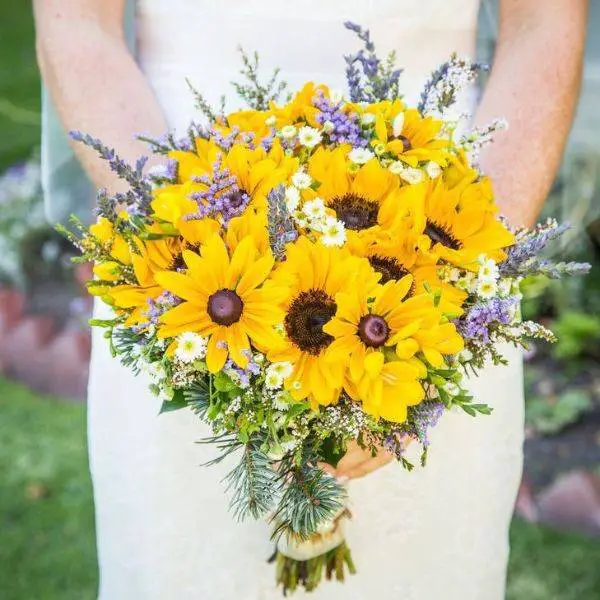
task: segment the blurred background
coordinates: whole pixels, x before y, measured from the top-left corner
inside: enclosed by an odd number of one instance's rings
[[[91,305],[81,285],[87,276],[85,267],[71,265],[72,249],[43,219],[38,151],[40,132],[39,76],[35,60],[33,23],[29,2],[0,1],[0,307],[0,599],[84,600],[95,598],[97,581],[93,512],[85,443],[85,390],[90,346],[87,322]],[[555,346],[532,345],[526,355],[526,466],[511,533],[512,553],[509,575],[508,600],[592,600],[600,598],[600,110],[600,37],[589,34],[583,90],[578,114],[564,162],[546,207],[546,214],[571,223],[574,227],[552,254],[594,264],[591,276],[562,282],[528,281],[524,314],[548,324],[560,337]],[[481,8],[479,52],[486,59],[493,53],[496,22],[493,2]],[[592,1],[589,32],[600,31],[600,2]]]

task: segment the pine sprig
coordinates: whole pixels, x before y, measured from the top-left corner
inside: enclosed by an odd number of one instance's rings
[[[292,535],[305,539],[317,532],[320,525],[333,519],[338,512],[344,508],[346,497],[346,493],[344,489],[333,477],[326,473],[305,457],[302,463],[289,466],[288,461],[283,460],[280,472],[287,482],[283,489],[283,492],[273,519],[276,524],[272,537],[277,538],[283,534]]]

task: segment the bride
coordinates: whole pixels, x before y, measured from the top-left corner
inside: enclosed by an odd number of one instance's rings
[[[169,127],[181,130],[195,116],[185,77],[216,103],[239,71],[238,46],[259,52],[265,73],[279,65],[292,90],[308,79],[343,89],[343,54],[354,50],[355,39],[341,25],[347,18],[369,28],[382,51],[395,49],[405,70],[402,81],[407,100],[414,103],[427,75],[452,52],[473,55],[479,0],[220,0],[139,0],[135,7],[136,61],[128,51],[123,23],[126,0],[35,0],[40,68],[65,129],[77,129],[99,136],[127,159],[134,159],[146,149],[133,138],[136,133],[160,134]],[[266,524],[232,521],[218,467],[199,468],[213,450],[193,443],[206,433],[193,413],[181,411],[158,416],[158,401],[147,392],[144,377],[136,378],[112,358],[100,334],[94,340],[89,393],[89,450],[95,497],[101,600],[267,600],[279,597],[267,559],[271,551]],[[474,422],[462,414],[449,414],[437,428],[428,467],[409,474],[383,456],[373,459],[354,448],[339,465],[337,476],[347,479],[355,518],[347,535],[360,571],[347,585],[327,584],[312,594],[316,598],[365,598],[368,594],[415,600],[500,600],[504,597],[509,525],[521,471],[523,426],[522,370],[519,353],[507,348],[508,367],[489,367],[469,385],[476,397],[494,407],[493,415]],[[556,172],[571,122],[580,79],[587,0],[554,0],[551,10],[539,0],[501,0],[496,60],[485,94],[474,115],[477,124],[502,115],[511,125],[482,158],[483,169],[494,179],[503,212],[515,226],[534,221]],[[85,148],[77,147],[78,157],[95,185],[118,191],[121,183]],[[473,96],[462,99],[464,109],[475,109]],[[108,308],[98,303],[96,315],[108,315]]]

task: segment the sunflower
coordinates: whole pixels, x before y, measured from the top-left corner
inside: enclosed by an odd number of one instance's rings
[[[440,165],[445,165],[449,157],[450,141],[446,138],[440,136],[444,122],[432,117],[423,117],[418,110],[411,108],[397,114],[391,122],[387,122],[385,127],[376,127],[375,133],[380,143],[385,145],[386,150],[403,162],[412,167],[418,167],[419,163],[432,161]]]
[[[460,205],[461,193],[457,189],[449,190],[441,180],[435,183],[427,183],[411,186],[414,196],[411,210],[412,214],[414,231],[418,236],[417,247],[427,254],[459,267],[473,270],[477,267],[477,259],[482,253],[499,262],[507,256],[502,249],[514,244],[514,236],[500,220],[482,203],[470,202],[462,209]]]
[[[274,277],[275,281],[280,281],[289,289],[284,308],[284,330],[280,345],[269,352],[268,359],[274,362],[290,362],[293,366],[293,371],[284,384],[295,399],[309,398],[313,406],[330,404],[337,401],[342,388],[344,365],[331,363],[325,360],[325,352],[334,338],[323,329],[327,322],[332,319],[337,309],[335,298],[337,293],[351,286],[366,263],[337,248],[329,248],[302,237],[288,247],[286,261],[281,264]]]
[[[201,256],[189,250],[184,250],[183,257],[186,264],[185,274],[166,270],[154,276],[161,286],[183,300],[181,304],[163,314],[160,318],[158,335],[162,338],[170,338],[185,332],[194,332],[209,338],[206,359],[209,372],[215,373],[221,370],[229,356],[241,369],[247,366],[251,343],[263,352],[278,342],[272,326],[281,322],[283,315],[279,305],[285,294],[285,290],[274,285],[267,287],[263,285],[273,269],[274,260],[271,254],[259,255],[251,236],[242,239],[233,252],[229,252],[221,237],[215,234],[201,249]]]
[[[410,230],[408,219],[403,219],[396,228],[390,231],[379,232],[368,239],[355,239],[348,246],[352,254],[358,256],[366,258],[371,266],[381,277],[379,283],[383,285],[390,281],[398,281],[407,275],[412,275],[413,281],[407,296],[412,296],[421,293],[432,292],[440,294],[438,305],[441,311],[446,315],[458,316],[462,314],[462,306],[467,296],[466,292],[460,290],[453,285],[442,280],[439,275],[438,259],[434,256],[427,255],[415,248],[415,237]]]
[[[351,243],[353,238],[368,236],[382,229],[390,229],[400,216],[396,195],[399,189],[398,179],[391,173],[380,165],[377,159],[373,158],[360,167],[352,168],[348,158],[349,146],[342,146],[333,150],[319,148],[310,159],[308,166],[308,173],[316,183],[316,191],[311,188],[304,191],[305,199],[319,196],[344,225]]]
[[[166,290],[157,283],[155,276],[165,270],[181,271],[185,269],[182,253],[182,245],[179,237],[166,237],[158,240],[141,240],[137,238],[132,239],[137,251],[131,254],[131,262],[137,284],[118,285],[108,289],[105,294],[110,304],[127,312],[129,316],[126,325],[138,324],[146,320],[146,312],[148,308],[148,301],[156,299]]]

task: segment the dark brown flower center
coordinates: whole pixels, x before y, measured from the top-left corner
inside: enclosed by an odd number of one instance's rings
[[[434,244],[439,243],[454,250],[460,250],[463,244],[456,238],[448,228],[428,220],[425,228],[425,232]]]
[[[341,197],[336,197],[331,201],[330,206],[335,212],[338,219],[343,222],[346,228],[357,231],[367,229],[376,225],[378,216],[379,204],[376,202],[352,193],[348,193]]]
[[[412,145],[411,140],[407,137],[403,135],[399,135],[397,139],[403,143],[403,152],[406,152],[412,149]]]
[[[380,316],[372,314],[368,314],[361,318],[358,325],[358,335],[365,345],[370,347],[377,348],[383,346],[388,339],[390,334],[390,330],[388,325],[384,318]]]
[[[322,290],[313,289],[300,293],[293,301],[284,320],[287,337],[301,350],[312,355],[317,355],[331,344],[333,337],[323,331],[324,325],[329,322],[334,315],[337,307],[334,300]]]
[[[398,260],[392,257],[384,257],[375,255],[368,258],[368,260],[374,270],[382,275],[379,283],[383,285],[390,281],[397,281],[411,273]],[[413,296],[415,289],[414,281],[407,295],[408,296]]]
[[[222,289],[211,295],[208,300],[207,311],[212,321],[219,325],[226,326],[232,325],[240,320],[243,310],[243,302],[239,296],[233,291],[226,289]]]
[[[187,269],[187,266],[184,260],[182,253],[179,253],[173,257],[171,263],[170,270],[175,271],[183,271]]]

